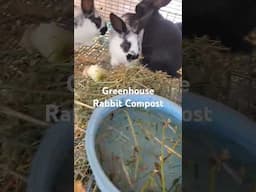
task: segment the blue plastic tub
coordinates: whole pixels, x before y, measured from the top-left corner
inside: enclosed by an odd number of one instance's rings
[[[99,129],[100,125],[105,118],[114,111],[118,109],[117,107],[110,107],[100,108],[100,107],[95,109],[88,123],[87,131],[86,136],[86,145],[85,143],[86,149],[87,157],[98,187],[103,192],[119,192],[119,190],[110,180],[106,175],[97,157],[96,149],[95,144],[96,136]],[[182,112],[181,107],[162,97],[154,95],[122,95],[111,98],[113,100],[120,100],[124,103],[125,100],[130,99],[133,101],[157,101],[161,100],[165,106],[163,107],[155,109],[166,113],[169,114],[175,118],[181,123],[182,119]]]

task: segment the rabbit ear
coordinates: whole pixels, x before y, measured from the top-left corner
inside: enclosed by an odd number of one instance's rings
[[[172,0],[152,0],[153,4],[156,8],[160,8],[165,6],[169,4],[171,1]]]
[[[93,12],[94,8],[94,0],[81,0],[81,7],[84,13],[88,13],[86,14]]]
[[[115,15],[116,14],[111,13],[110,15],[110,19],[113,29],[120,34],[125,33],[127,33],[128,32],[127,27],[125,23],[122,19]]]
[[[146,14],[141,17],[139,17],[138,21],[137,19],[138,27],[138,31],[139,31],[144,28],[146,27],[144,26],[146,26],[149,21],[150,23],[150,19],[152,15],[154,12],[154,10],[149,10]]]
[[[135,13],[125,13],[122,17],[126,24],[127,24],[135,31],[137,31],[138,27],[138,22],[136,21],[138,21],[137,17]]]

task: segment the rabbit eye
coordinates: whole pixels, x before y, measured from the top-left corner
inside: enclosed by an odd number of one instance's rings
[[[127,39],[124,39],[123,43],[120,45],[123,50],[123,51],[127,53],[129,50],[131,46],[131,44],[128,40],[127,42]]]

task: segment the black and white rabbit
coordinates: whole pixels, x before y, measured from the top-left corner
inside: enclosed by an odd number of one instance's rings
[[[130,13],[126,14],[121,17],[123,18],[121,18],[116,15],[112,13],[110,15],[110,20],[113,30],[111,31],[111,35],[110,39],[109,48],[111,59],[111,66],[114,67],[118,65],[128,65],[134,60],[138,59],[140,55],[141,51],[141,43],[143,34],[143,30],[139,31],[136,30],[131,27],[127,22],[127,15],[132,14]]]
[[[95,9],[94,6],[94,0],[81,0],[81,7],[75,6],[74,11],[74,40],[75,48],[80,46],[83,45],[87,45],[87,46],[91,45],[93,41],[92,41],[95,36],[100,35],[104,35],[107,31],[107,27],[106,23]]]
[[[166,19],[159,13],[159,9],[167,5],[172,0],[142,0],[136,7],[136,19],[141,22],[134,23],[139,26],[138,28],[143,28],[144,30],[142,45],[142,54],[144,58],[141,63],[150,69],[154,71],[160,70],[166,72],[170,75],[175,76],[180,76],[177,72],[181,67],[182,63],[182,35],[181,31],[177,25]]]
[[[183,3],[183,21],[184,25],[183,30],[183,36],[191,38],[191,37],[198,36],[208,35],[212,39],[216,39],[220,40],[225,46],[229,47],[234,51],[240,51],[251,52],[253,47],[250,43],[244,40],[244,37],[256,27],[256,0],[192,0],[184,0]]]

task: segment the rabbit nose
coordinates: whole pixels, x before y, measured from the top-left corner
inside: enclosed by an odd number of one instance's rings
[[[127,54],[127,60],[130,61],[137,59],[138,59],[139,55],[138,54],[132,55],[134,54]]]

